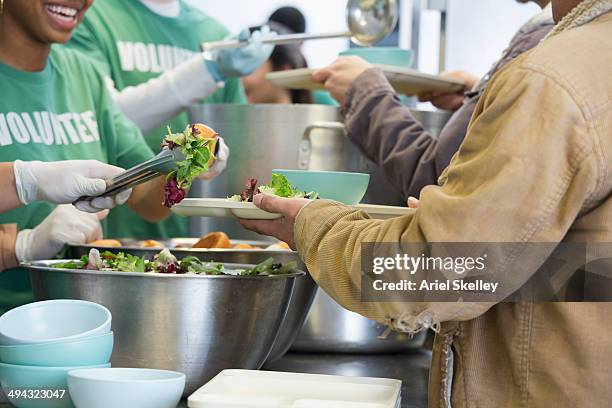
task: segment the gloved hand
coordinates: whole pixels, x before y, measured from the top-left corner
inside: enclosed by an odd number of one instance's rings
[[[276,36],[276,33],[271,31],[268,26],[263,26],[261,30],[258,30],[250,34],[248,29],[242,30],[237,39],[241,41],[247,41],[250,43],[245,47],[241,48],[213,51],[209,59],[205,57],[205,62],[210,73],[216,81],[224,81],[230,78],[246,76],[253,72],[269,59],[275,45],[270,45],[262,44],[262,40],[270,39]]]
[[[66,204],[71,203],[83,196],[93,196],[101,194],[107,189],[105,179],[111,178],[124,170],[120,168],[93,160],[78,160],[49,162],[31,161],[26,163],[17,159],[14,163],[14,171],[18,196],[22,204],[26,205],[33,201],[47,201],[58,204]],[[97,212],[103,209],[109,209],[126,202],[131,194],[131,189],[113,196],[96,198],[90,201],[81,201],[75,204],[79,210],[89,212]]]
[[[229,148],[221,137],[218,137],[214,163],[207,171],[199,175],[198,178],[205,180],[210,180],[216,177],[221,174],[226,167],[230,152]]]
[[[37,226],[33,229],[20,230],[17,236],[15,251],[17,260],[21,262],[27,261],[49,259],[55,256],[65,244],[84,244],[102,238],[102,228],[100,223],[108,214],[108,209],[95,214],[91,214],[79,211],[71,205],[60,205],[52,212]]]

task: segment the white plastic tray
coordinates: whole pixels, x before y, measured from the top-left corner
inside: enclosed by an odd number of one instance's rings
[[[224,370],[188,398],[188,408],[398,408],[400,403],[401,381],[392,379],[353,377],[246,370]]]

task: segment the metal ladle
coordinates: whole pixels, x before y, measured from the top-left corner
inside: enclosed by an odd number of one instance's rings
[[[302,34],[280,35],[270,39],[261,41],[265,44],[277,45],[297,43],[309,40],[339,38],[350,37],[352,42],[361,46],[370,46],[384,39],[394,30],[397,23],[397,0],[349,0],[347,5],[346,14],[348,30],[347,31],[318,34]],[[205,43],[202,44],[202,51],[211,51],[244,47],[250,44],[248,40],[243,41],[235,39]]]

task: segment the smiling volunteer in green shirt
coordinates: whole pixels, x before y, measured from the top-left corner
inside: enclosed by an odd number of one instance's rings
[[[70,6],[48,0],[5,0],[0,17],[0,87],[2,94],[0,101],[0,162],[25,161],[56,161],[68,159],[94,159],[126,168],[150,158],[154,154],[144,141],[138,128],[123,116],[107,90],[103,76],[88,59],[75,51],[52,44],[67,42],[92,0],[71,0]],[[47,244],[51,247],[63,243],[85,243],[90,234],[81,234],[76,237],[60,231],[75,225],[76,209],[69,205],[55,208],[52,204],[33,200],[29,204],[0,215],[0,224],[15,224],[19,231],[16,236],[17,258],[14,263],[34,259],[33,249]],[[164,179],[160,178],[134,188],[128,204],[140,216],[152,221],[161,220],[169,214],[168,209],[161,205]],[[32,299],[28,273],[19,269],[10,269],[0,274],[0,312]],[[54,232],[56,242],[44,242],[42,230]],[[94,231],[99,222],[96,218],[90,230]]]
[[[93,57],[108,77],[114,98],[122,110],[144,132],[148,144],[154,149],[158,148],[168,125],[175,130],[183,129],[189,120],[185,110],[189,105],[200,102],[211,103],[245,103],[246,99],[239,77],[250,73],[265,61],[272,51],[272,47],[263,45],[258,41],[271,33],[265,31],[253,33],[249,47],[219,53],[206,61],[200,51],[202,42],[221,40],[228,37],[229,31],[217,21],[181,0],[96,0],[69,45]],[[114,237],[167,238],[188,235],[188,226],[186,218],[172,217],[162,223],[153,224],[135,220],[131,209],[123,207],[112,211],[109,217],[109,234]],[[221,143],[222,148],[216,165],[203,178],[207,179],[218,175],[224,167],[228,154],[227,148]]]

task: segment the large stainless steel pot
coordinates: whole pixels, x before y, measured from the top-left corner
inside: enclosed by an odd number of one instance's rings
[[[273,347],[266,361],[271,362],[280,358],[288,351],[304,324],[317,291],[317,286],[308,273],[304,275],[296,277],[286,314],[280,327]],[[297,262],[299,270],[307,270],[296,252],[288,251],[255,250],[235,249],[209,249],[175,248],[171,252],[180,259],[186,256],[195,256],[201,260],[227,263],[250,264],[257,264],[271,257],[280,263]],[[150,248],[140,248],[132,246],[111,249],[115,252],[123,252],[151,259],[158,253],[160,249]],[[75,259],[79,259],[82,255],[86,255],[93,247],[89,245],[69,246],[67,257]],[[164,242],[169,248],[173,248],[176,243],[192,246],[198,239],[181,238]],[[259,246],[262,242],[256,241],[249,241],[250,245]]]
[[[253,277],[180,275],[66,270],[52,268],[52,261],[31,263],[28,267],[36,300],[68,298],[87,300],[104,305],[112,312],[115,341],[111,362],[115,367],[143,367],[174,370],[187,374],[187,383],[184,396],[190,394],[222,370],[228,368],[258,369],[265,362],[271,350],[288,307],[295,279],[302,274]]]
[[[201,197],[225,197],[243,190],[246,179],[253,177],[265,182],[269,181],[272,170],[276,168],[295,169],[307,167],[313,170],[326,170],[364,172],[371,175],[369,187],[363,200],[364,203],[395,205],[405,205],[405,201],[386,179],[380,169],[368,159],[346,138],[342,125],[337,122],[341,120],[338,108],[324,105],[245,105],[209,104],[192,106],[189,111],[191,122],[202,122],[211,126],[223,136],[231,151],[231,158],[227,168],[222,175],[209,182],[195,182],[191,195]],[[220,230],[237,239],[263,239],[259,235],[246,231],[233,219],[193,218],[191,222],[191,235],[198,236],[210,231]],[[416,116],[433,135],[437,136],[444,123],[448,120],[449,114],[445,112],[412,111]],[[320,127],[334,121],[336,126]],[[303,139],[309,126],[308,140]]]

